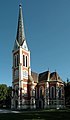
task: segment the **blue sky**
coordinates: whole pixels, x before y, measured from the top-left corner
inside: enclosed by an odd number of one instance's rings
[[[48,67],[52,73],[54,71],[56,70],[60,76],[65,82],[68,76],[69,80],[70,78],[70,0],[22,0],[23,11],[24,21],[25,28],[26,38],[29,48],[31,52],[31,66],[32,70],[38,73],[48,70]],[[19,5],[19,1],[21,0],[0,0],[0,84],[3,83],[10,85],[12,84],[12,51],[14,43],[16,37],[17,27],[18,17]]]

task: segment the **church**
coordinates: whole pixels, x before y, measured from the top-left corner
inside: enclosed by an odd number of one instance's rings
[[[11,109],[39,109],[37,108],[41,109],[54,108],[58,109],[60,108],[64,108],[65,103],[64,92],[64,83],[56,71],[55,71],[51,73],[50,70],[48,70],[39,74],[35,73],[36,72],[31,71],[31,67],[30,62],[31,62],[30,57],[30,49],[29,51],[28,47],[24,30],[24,24],[22,10],[22,6],[20,3],[19,7],[19,11],[18,22],[16,38],[12,52],[13,59],[12,72],[12,94],[11,105]]]

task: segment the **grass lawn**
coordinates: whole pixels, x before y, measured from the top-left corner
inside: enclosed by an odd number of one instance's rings
[[[27,119],[34,120],[70,120],[70,112],[68,111],[48,111],[44,110],[46,111],[33,111],[29,112],[31,111],[27,112],[23,113],[24,112],[20,113],[8,113],[0,114],[0,120],[29,120]]]

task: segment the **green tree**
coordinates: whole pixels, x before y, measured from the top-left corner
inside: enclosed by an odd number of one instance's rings
[[[65,101],[66,107],[69,107],[70,109],[70,84],[69,79],[66,84],[65,82]]]
[[[6,101],[6,105],[9,109],[11,106],[11,97],[12,91],[12,87],[8,86],[10,87],[7,87],[7,92]]]
[[[7,85],[5,84],[0,84],[0,106],[4,106],[2,105],[6,103],[5,102],[7,94]]]

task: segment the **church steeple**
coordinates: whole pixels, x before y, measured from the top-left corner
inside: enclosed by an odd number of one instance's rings
[[[20,47],[24,48],[23,45],[23,44],[25,40],[25,36],[24,27],[23,20],[22,7],[21,2],[19,6],[19,11],[18,22],[17,33],[15,42],[14,46],[14,50],[19,48]],[[27,45],[26,46],[27,48]]]
[[[20,3],[19,7],[19,11],[18,22],[17,31],[16,38],[13,51],[12,52],[13,56],[13,60],[12,73],[12,79],[13,77],[12,83],[12,87],[14,91],[12,93],[12,102],[11,106],[12,108],[16,108],[20,109],[21,108],[26,109],[24,108],[29,106],[27,104],[27,100],[28,102],[30,98],[28,98],[29,89],[28,84],[29,79],[29,75],[31,75],[30,60],[30,51],[28,49],[25,37],[23,19],[22,8],[22,4]],[[15,90],[15,95],[14,93]],[[26,102],[24,102],[25,100]]]

